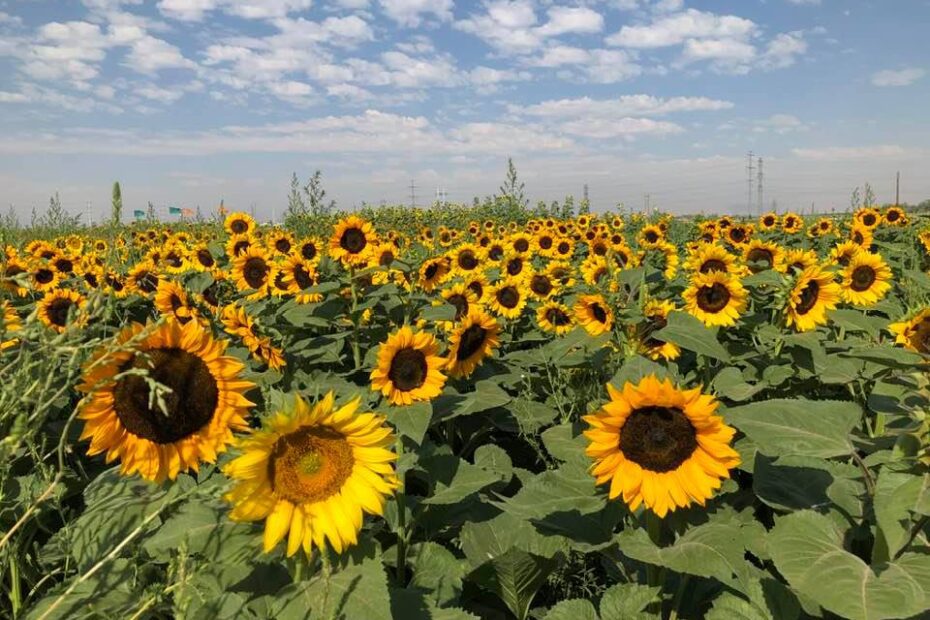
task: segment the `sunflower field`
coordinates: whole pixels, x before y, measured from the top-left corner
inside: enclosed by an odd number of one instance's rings
[[[893,205],[822,218],[770,213],[756,219],[600,213],[555,217],[518,209],[493,214],[463,207],[434,210],[382,209],[324,217],[287,227],[257,224],[247,213],[227,213],[211,222],[0,232],[0,618],[193,618],[517,620],[930,618],[930,233],[919,215]]]

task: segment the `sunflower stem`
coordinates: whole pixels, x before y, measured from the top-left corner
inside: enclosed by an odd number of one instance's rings
[[[15,554],[10,554],[10,565],[9,569],[10,581],[10,599],[13,618],[17,617],[22,602],[21,593],[21,587],[17,557]]]
[[[662,519],[649,510],[645,510],[643,517],[645,522],[646,529],[650,539],[657,547],[661,547],[662,539],[663,522]],[[652,586],[661,586],[664,575],[664,568],[657,565],[647,564],[646,569],[647,585]]]
[[[406,554],[407,550],[406,546],[407,538],[406,515],[406,506],[405,495],[402,479],[401,486],[396,495],[396,499],[398,508],[397,537],[397,554],[396,577],[399,586],[403,587],[406,579],[405,575],[406,569]],[[396,444],[396,453],[399,462],[403,454],[403,440],[399,435]]]
[[[358,297],[355,279],[355,271],[354,267],[350,267],[350,287],[352,299],[352,305],[350,314],[353,325],[352,348],[354,364],[354,369],[357,370],[361,367],[361,357],[358,332],[359,330],[359,317],[356,315],[358,303]]]
[[[669,620],[676,620],[682,603],[683,596],[689,580],[689,574],[683,574],[679,576],[679,583],[672,602],[672,608],[669,616]]]

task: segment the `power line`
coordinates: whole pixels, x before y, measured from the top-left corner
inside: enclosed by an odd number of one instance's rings
[[[900,204],[899,198],[900,196],[900,173],[899,170],[896,174],[895,200],[895,204],[896,206]]]
[[[761,217],[764,209],[763,175],[763,158],[759,157],[757,161],[758,167],[757,201],[758,203],[758,213]]]
[[[411,179],[409,188],[410,192],[411,208],[416,208],[416,189],[415,180]]]
[[[747,179],[748,190],[747,207],[747,213],[750,217],[752,214],[752,194],[753,184],[754,158],[754,153],[750,150],[748,154]]]

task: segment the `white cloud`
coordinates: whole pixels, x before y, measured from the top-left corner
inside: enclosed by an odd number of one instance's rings
[[[620,31],[608,37],[606,42],[610,45],[635,48],[656,48],[680,45],[689,39],[700,38],[723,39],[746,39],[755,33],[757,26],[753,21],[731,15],[718,15],[693,9],[689,9],[683,12],[660,17],[648,25],[623,26]]]
[[[185,58],[177,47],[153,36],[147,35],[132,44],[129,53],[126,57],[124,64],[136,71],[142,73],[153,73],[161,69],[174,68],[192,68],[196,65],[190,60]]]
[[[836,146],[819,148],[798,148],[792,149],[792,153],[797,157],[805,160],[832,161],[890,159],[905,159],[915,157],[921,153],[915,149],[908,149],[898,145],[880,145],[853,147],[840,147]]]
[[[640,134],[664,135],[683,132],[683,128],[675,123],[664,121],[657,121],[653,119],[625,117],[626,118],[608,119],[603,118],[593,119],[584,118],[566,122],[559,125],[560,130],[571,135],[597,139],[624,138],[628,139]]]
[[[732,102],[701,97],[683,97],[661,98],[643,94],[622,96],[616,99],[594,99],[587,97],[572,99],[551,100],[524,107],[511,106],[511,112],[537,117],[556,118],[579,117],[586,116],[590,117],[657,116],[683,112],[728,110],[733,108]]]
[[[184,21],[201,21],[209,11],[220,10],[228,14],[247,19],[268,19],[285,17],[289,14],[310,9],[313,0],[160,0],[158,4],[159,11],[168,18]]]
[[[382,11],[391,19],[400,25],[413,28],[420,26],[425,16],[431,15],[441,21],[448,21],[452,19],[453,0],[379,0]]]
[[[604,18],[597,12],[587,7],[553,7],[548,10],[548,21],[538,29],[538,33],[543,37],[556,36],[568,33],[598,33],[604,28]]]
[[[214,10],[217,6],[217,0],[161,0],[158,4],[158,8],[161,13],[167,17],[178,20],[187,21],[199,21],[204,18],[205,13]]]
[[[796,62],[797,57],[806,53],[808,48],[807,42],[803,39],[803,35],[799,33],[781,33],[771,40],[761,58],[761,67],[769,69],[776,69],[785,68],[792,65]]]
[[[898,70],[885,70],[874,73],[871,77],[871,82],[874,86],[883,87],[898,87],[909,86],[924,77],[926,73],[924,69],[918,68],[905,68]]]
[[[527,60],[527,64],[531,66],[542,67],[557,67],[565,65],[569,65],[580,64],[588,62],[590,58],[590,54],[588,50],[581,48],[564,45],[555,45],[545,49],[540,57]]]
[[[132,92],[148,99],[165,104],[170,104],[175,102],[182,98],[185,93],[181,90],[161,87],[153,84],[134,89]]]
[[[0,91],[0,103],[24,103],[30,101],[29,97],[23,93],[17,92]]]
[[[754,122],[752,128],[754,132],[761,133],[772,132],[778,134],[785,134],[795,132],[805,131],[810,128],[796,116],[788,114],[779,113],[762,120]]]
[[[455,22],[455,27],[464,32],[475,35],[497,50],[509,53],[527,53],[536,49],[542,44],[543,36],[533,28],[537,23],[537,17],[532,3],[527,0],[492,0],[484,4],[485,14],[472,14],[468,18]]]

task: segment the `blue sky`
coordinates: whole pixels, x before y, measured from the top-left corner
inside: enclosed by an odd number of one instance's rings
[[[434,199],[440,187],[453,202],[494,192],[512,155],[532,200],[581,194],[586,183],[595,209],[650,204],[675,212],[747,212],[747,151],[764,158],[764,205],[776,201],[780,209],[845,209],[852,187],[870,180],[881,201],[893,200],[895,172],[902,174],[902,201],[930,198],[929,46],[924,43],[930,12],[929,0],[757,0],[690,2],[686,0],[491,0],[480,2],[437,0],[0,0],[0,200],[24,215],[58,190],[67,208],[99,218],[106,214],[111,181],[121,180],[128,210],[151,202],[211,209],[223,198],[230,207],[256,210],[263,218],[282,214],[292,170],[305,177],[319,167],[329,194],[347,209],[364,202],[409,202],[409,183],[415,179],[419,205]]]

